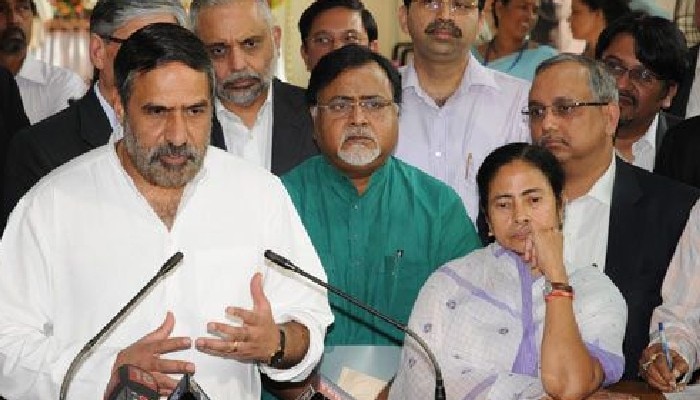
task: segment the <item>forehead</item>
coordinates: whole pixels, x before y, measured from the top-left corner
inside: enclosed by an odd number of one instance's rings
[[[251,0],[245,0],[207,7],[201,10],[198,16],[197,27],[197,35],[206,42],[224,42],[240,40],[248,37],[261,35],[266,36],[270,35],[270,27],[261,12],[259,12],[256,2]]]
[[[638,61],[635,52],[635,45],[636,41],[632,35],[628,33],[621,33],[616,35],[602,54],[603,57],[612,55],[622,60],[629,61]]]
[[[179,62],[171,62],[157,67],[150,71],[138,74],[134,77],[130,102],[137,105],[150,104],[172,107],[189,106],[210,98],[210,90],[206,72],[195,70],[186,65]]]
[[[146,26],[151,24],[164,22],[167,23],[177,23],[175,16],[169,13],[157,13],[153,14],[149,14],[133,18],[120,26],[113,32],[113,36],[125,39],[127,38],[136,31]]]
[[[533,81],[529,96],[529,101],[539,101],[545,103],[550,103],[554,100],[560,98],[566,98],[578,100],[586,100],[592,95],[589,84],[589,75],[586,68],[574,62],[565,62],[551,66],[538,74]]]
[[[524,191],[535,189],[543,190],[549,188],[549,184],[544,174],[536,167],[530,163],[522,160],[515,160],[503,165],[497,170],[490,183],[490,197],[506,194],[520,195]]]
[[[390,81],[384,70],[375,61],[358,67],[351,68],[344,71],[319,92],[319,98],[329,98],[339,96],[357,97],[372,96],[382,96],[386,98],[392,98],[392,86]]]
[[[313,34],[322,31],[339,31],[354,30],[366,33],[362,21],[361,15],[359,11],[353,10],[343,7],[336,7],[324,11],[317,15],[312,22],[310,33]]]

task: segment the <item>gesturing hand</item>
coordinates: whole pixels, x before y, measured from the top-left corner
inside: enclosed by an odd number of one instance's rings
[[[688,372],[689,367],[686,361],[674,350],[670,350],[673,370],[669,369],[667,362],[663,353],[663,349],[660,343],[651,344],[651,345],[644,350],[640,359],[640,373],[647,382],[652,386],[664,392],[672,392],[678,390],[679,386],[676,380],[684,375]]]
[[[182,374],[195,372],[195,367],[193,363],[179,360],[171,360],[159,358],[163,354],[187,349],[191,347],[191,339],[186,337],[170,337],[175,324],[175,319],[172,313],[168,312],[162,325],[133,344],[119,352],[113,367],[113,371],[125,364],[134,365],[152,374],[158,384],[161,395],[169,395],[177,385],[177,381],[167,376],[168,373]]]
[[[238,327],[223,323],[211,322],[207,325],[208,332],[220,338],[197,338],[195,347],[200,351],[212,355],[225,358],[230,358],[242,361],[269,362],[271,355],[277,350],[280,339],[279,329],[275,323],[268,300],[264,293],[262,285],[262,277],[261,273],[256,273],[251,280],[250,289],[253,302],[253,310],[247,310],[236,307],[227,307],[226,312],[229,316],[236,317],[242,321],[242,326]]]

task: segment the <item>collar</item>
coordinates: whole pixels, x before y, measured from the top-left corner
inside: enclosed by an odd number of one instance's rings
[[[94,90],[97,98],[103,110],[109,121],[112,130],[117,130],[121,125],[118,119],[115,111],[111,105],[107,101],[103,96],[100,90],[99,85],[99,79],[94,84]]]
[[[375,188],[384,185],[388,178],[391,170],[394,166],[396,161],[392,155],[386,159],[385,163],[372,173],[369,184],[364,192],[361,196],[355,187],[348,177],[335,167],[328,159],[325,155],[319,155],[322,159],[322,168],[325,174],[329,179],[331,186],[338,195],[345,201],[350,201],[354,199],[366,197],[375,190]]]
[[[637,142],[643,141],[647,143],[653,149],[655,154],[656,148],[656,139],[659,120],[660,116],[658,112],[650,125],[647,130],[644,136],[641,137]]]
[[[218,96],[215,100],[215,109],[216,115],[220,118],[225,118],[236,123],[243,124],[243,122],[239,116],[234,112],[227,109],[219,99]],[[267,96],[265,101],[260,108],[257,115],[256,122],[265,111],[268,107],[272,107],[273,91],[273,78],[270,82],[267,92]]]
[[[611,162],[607,169],[590,189],[584,197],[591,197],[608,206],[612,205],[611,204],[614,183],[614,179],[615,175],[617,158],[615,154],[613,154]]]
[[[494,78],[495,72],[485,67],[469,52],[469,60],[461,81],[451,98],[467,94],[472,87],[487,87],[495,89],[500,88]],[[422,89],[415,67],[414,61],[410,60],[408,64],[401,69],[402,81],[402,90],[413,89],[420,97],[429,97]]]
[[[41,85],[45,85],[48,81],[45,65],[46,67],[46,64],[34,58],[28,53],[25,58],[22,66],[19,71],[17,75],[18,76],[29,81],[34,82]]]

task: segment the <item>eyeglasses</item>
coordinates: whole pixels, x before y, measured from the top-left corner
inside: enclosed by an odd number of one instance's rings
[[[554,115],[561,118],[570,118],[577,108],[584,107],[609,105],[609,102],[579,102],[565,99],[556,101],[551,105],[547,106],[540,104],[531,104],[522,109],[521,113],[526,116],[532,121],[541,121],[545,117],[547,108],[550,108],[553,114]]]
[[[363,112],[369,116],[378,116],[389,106],[396,104],[391,100],[379,98],[358,99],[356,100],[344,98],[339,98],[323,104],[320,103],[315,106],[318,108],[324,110],[331,116],[335,118],[347,117],[357,105]]]
[[[629,79],[639,84],[651,84],[656,79],[661,79],[658,75],[643,66],[639,66],[632,68],[628,68],[618,61],[611,59],[602,60],[613,76],[617,79],[619,79],[627,73],[629,73]]]
[[[108,35],[99,35],[102,39],[107,41],[112,42],[119,44],[123,44],[127,39],[124,39],[115,37]]]
[[[308,39],[310,45],[315,47],[330,48],[335,48],[335,43],[341,43],[343,46],[351,44],[360,44],[367,41],[367,38],[354,30],[343,32],[340,36],[335,36],[328,33],[320,33]]]
[[[417,0],[416,2],[420,4],[424,9],[434,12],[440,9],[441,6],[446,3],[449,4],[449,12],[456,14],[466,14],[478,8],[478,0]]]

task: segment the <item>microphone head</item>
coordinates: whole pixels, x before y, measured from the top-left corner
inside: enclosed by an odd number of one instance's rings
[[[289,260],[278,254],[270,250],[266,250],[264,253],[264,257],[276,264],[286,269],[290,270],[294,270],[295,266]]]
[[[183,253],[179,251],[178,251],[166,261],[159,271],[159,275],[164,275],[168,273],[172,270],[181,262],[184,257]]]

